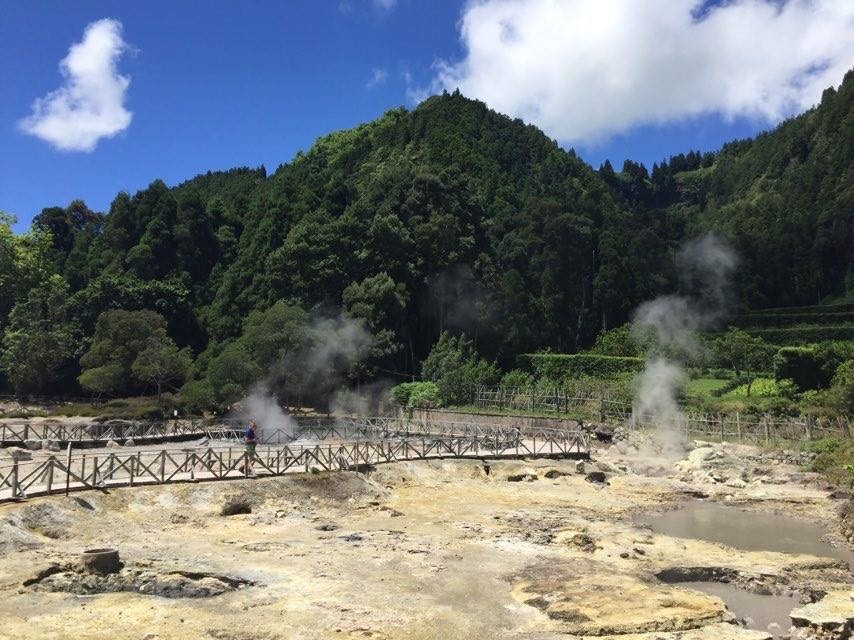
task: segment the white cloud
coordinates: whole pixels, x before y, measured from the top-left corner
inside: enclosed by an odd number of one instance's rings
[[[389,10],[393,8],[397,4],[397,0],[373,0],[375,6],[385,10]]]
[[[124,106],[125,95],[131,78],[119,74],[116,67],[117,60],[128,48],[121,35],[122,23],[112,19],[102,19],[87,26],[81,42],[73,44],[59,66],[64,79],[61,87],[34,101],[32,114],[18,123],[22,130],[50,143],[59,149],[69,151],[92,151],[101,138],[114,136],[127,128],[133,116]]]
[[[372,88],[385,83],[388,78],[388,73],[386,69],[382,68],[372,68],[372,74],[370,80],[366,84],[366,88]]]
[[[700,0],[471,0],[464,8],[460,24],[460,37],[466,52],[463,60],[437,63],[431,92],[458,88],[466,95],[481,99],[496,110],[534,122],[560,141],[587,144],[642,124],[660,123],[716,112],[727,118],[738,116],[758,117],[773,122],[816,104],[824,87],[839,84],[845,72],[854,65],[854,1],[846,0],[731,0],[698,15]]]

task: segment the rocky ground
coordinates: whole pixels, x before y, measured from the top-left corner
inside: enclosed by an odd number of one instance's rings
[[[794,466],[749,447],[697,444],[687,453],[662,452],[647,441],[622,441],[594,453],[595,461],[429,461],[380,466],[365,473],[312,474],[280,478],[89,492],[0,506],[0,638],[202,638],[242,640],[301,638],[605,638],[631,640],[733,640],[770,638],[769,632],[745,630],[718,598],[678,585],[680,581],[719,580],[755,593],[795,593],[801,602],[793,632],[797,638],[846,638],[854,612],[854,577],[839,559],[765,551],[742,551],[711,542],[660,535],[638,522],[638,514],[671,508],[698,497],[762,513],[781,512],[832,525],[831,538],[841,544],[844,526],[838,515],[846,500]],[[104,576],[82,572],[76,561],[83,550],[103,547],[118,548],[124,567]]]

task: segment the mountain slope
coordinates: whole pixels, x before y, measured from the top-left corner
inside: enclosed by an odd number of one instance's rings
[[[100,312],[110,308],[153,308],[164,315],[175,340],[210,358],[239,333],[248,314],[285,298],[307,308],[336,308],[363,319],[378,340],[380,369],[412,373],[443,329],[463,330],[475,337],[482,351],[508,364],[520,353],[546,348],[568,352],[590,344],[600,330],[623,323],[638,303],[677,285],[672,256],[684,239],[712,229],[728,237],[742,257],[737,296],[742,306],[779,306],[814,301],[852,288],[853,130],[854,75],[849,73],[839,91],[827,90],[820,106],[755,139],[727,144],[719,153],[679,155],[651,170],[629,161],[618,174],[607,163],[597,172],[534,127],[506,117],[456,93],[431,97],[412,111],[398,108],[367,124],[330,134],[268,176],[264,168],[209,172],[171,189],[158,180],[134,195],[119,194],[103,219],[76,202],[66,209],[50,208],[34,222],[53,233],[53,261],[72,288],[72,314],[88,337]]]

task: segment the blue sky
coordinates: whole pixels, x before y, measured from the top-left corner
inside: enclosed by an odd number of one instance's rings
[[[264,164],[270,172],[326,132],[356,125],[399,105],[413,107],[417,98],[454,85],[500,110],[533,121],[595,166],[608,157],[617,168],[626,157],[647,163],[690,149],[713,150],[729,139],[750,135],[809,105],[814,96],[784,96],[779,104],[746,95],[738,84],[712,87],[725,101],[704,94],[705,83],[689,86],[679,65],[663,70],[674,87],[676,109],[660,98],[669,85],[656,86],[659,73],[638,65],[633,74],[644,83],[613,94],[614,81],[598,86],[598,78],[623,72],[626,56],[607,62],[616,47],[603,41],[600,67],[583,68],[571,48],[527,69],[522,61],[546,38],[536,27],[567,19],[566,40],[573,40],[573,15],[548,13],[563,2],[565,11],[583,10],[586,0],[562,0],[556,3],[486,0],[471,4],[445,0],[296,0],[289,2],[77,2],[0,0],[0,84],[3,88],[0,119],[0,210],[17,215],[21,231],[42,208],[81,198],[94,209],[104,211],[119,190],[134,192],[158,177],[173,185],[203,171]],[[25,132],[20,122],[33,113],[33,102],[62,85],[59,65],[90,23],[106,18],[119,21],[125,49],[117,58],[117,73],[130,78],[119,114],[130,112],[129,124],[112,137],[98,137],[91,150],[58,150],[56,141]],[[691,22],[630,28],[658,42],[663,28],[680,47],[681,31],[693,29]],[[815,82],[821,85],[851,62],[846,53]],[[702,27],[714,50],[716,34],[711,19]],[[600,123],[597,98],[612,106]],[[754,68],[755,77],[768,78],[778,71]],[[503,33],[493,40],[489,28],[500,23]],[[685,0],[666,0],[677,13]],[[490,59],[503,63],[499,70],[491,68]],[[753,75],[742,82],[745,87],[756,83]],[[768,39],[781,35],[769,27]],[[606,29],[623,28],[603,21]],[[760,15],[767,25],[774,18]]]

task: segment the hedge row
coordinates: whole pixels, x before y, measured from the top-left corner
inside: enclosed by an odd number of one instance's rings
[[[762,338],[767,342],[780,345],[793,344],[804,344],[838,340],[854,340],[854,324],[834,326],[800,326],[770,329],[744,329],[750,334]]]
[[[846,302],[844,303],[796,307],[787,307],[760,309],[751,312],[747,315],[791,314],[814,315],[821,315],[829,313],[846,312],[854,312],[854,302]]]
[[[602,378],[611,378],[623,373],[632,373],[642,371],[644,366],[644,359],[636,357],[626,357],[599,355],[586,353],[572,354],[537,353],[538,354],[525,354],[520,357],[520,364],[533,372],[538,379],[548,379],[557,381],[567,379],[576,379],[585,377]]]
[[[750,378],[746,375],[740,375],[728,381],[726,384],[719,388],[712,391],[710,395],[714,397],[721,397],[739,387],[748,383]]]
[[[816,314],[750,314],[733,316],[727,323],[736,327],[760,329],[764,328],[787,327],[794,325],[830,325],[839,326],[850,323],[854,323],[854,312],[840,312],[836,313]]]

